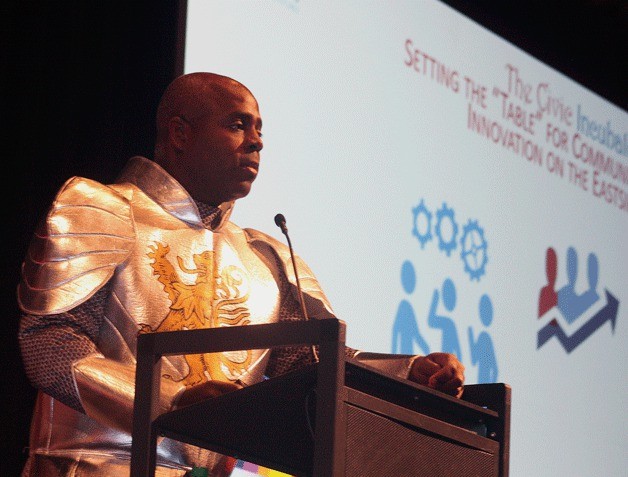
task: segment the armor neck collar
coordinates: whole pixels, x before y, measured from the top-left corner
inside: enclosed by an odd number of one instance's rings
[[[130,159],[116,180],[116,183],[129,183],[134,184],[161,206],[165,210],[172,215],[190,224],[203,227],[203,222],[198,207],[194,200],[182,186],[160,166],[152,160],[139,156],[135,156]],[[217,207],[220,211],[217,218],[212,221],[212,230],[218,230],[227,222],[236,201],[224,202]]]

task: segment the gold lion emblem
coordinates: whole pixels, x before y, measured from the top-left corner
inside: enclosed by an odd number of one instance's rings
[[[141,325],[140,333],[200,329],[227,326],[242,326],[250,323],[250,313],[245,304],[249,296],[247,276],[240,268],[232,265],[224,268],[220,274],[215,268],[213,251],[208,250],[192,256],[194,268],[187,268],[181,256],[176,257],[179,268],[186,273],[196,275],[196,281],[192,284],[185,283],[167,257],[171,247],[156,242],[147,255],[152,260],[153,275],[157,276],[171,302],[167,315],[154,330],[148,325]],[[235,381],[246,371],[251,362],[251,350],[186,355],[185,360],[189,367],[189,373],[182,379],[186,386],[191,386],[210,379],[228,380]]]

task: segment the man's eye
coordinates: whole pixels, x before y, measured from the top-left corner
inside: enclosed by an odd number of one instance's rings
[[[228,126],[231,130],[235,131],[243,129],[244,127],[242,123],[235,123]]]
[[[261,130],[257,130],[257,133],[260,138],[264,137],[263,136],[263,134]]]

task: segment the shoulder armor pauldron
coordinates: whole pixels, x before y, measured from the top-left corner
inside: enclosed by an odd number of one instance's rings
[[[128,200],[116,189],[86,178],[74,177],[66,182],[57,195],[45,219],[39,226],[29,247],[27,255],[22,265],[22,273],[17,295],[22,312],[34,314],[50,314],[64,312],[87,300],[111,278],[117,266],[127,259],[136,240],[132,210]]]
[[[310,267],[296,254],[295,259],[299,275],[299,281],[301,286],[308,311],[311,317],[334,317],[330,302],[321,288],[319,283]],[[268,249],[272,250],[279,258],[283,264],[284,272],[290,283],[296,286],[296,278],[292,264],[289,248],[285,244],[262,232],[254,229],[247,228],[243,229],[248,241],[253,248],[264,255],[266,255]]]

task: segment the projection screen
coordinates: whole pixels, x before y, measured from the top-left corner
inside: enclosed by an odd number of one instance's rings
[[[568,476],[625,476],[628,420],[626,389],[628,269],[628,113],[438,1],[288,0],[248,1],[188,0],[184,72],[210,71],[234,77],[250,88],[258,100],[264,123],[264,146],[260,174],[249,197],[239,201],[231,219],[240,226],[256,228],[286,241],[272,220],[276,213],[284,213],[294,249],[313,269],[340,319],[347,323],[347,345],[370,351],[406,353],[453,352],[465,363],[467,383],[504,382],[513,387],[510,476]],[[279,475],[270,470],[239,463],[239,475]]]

